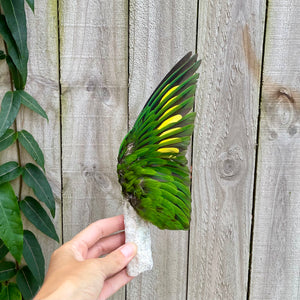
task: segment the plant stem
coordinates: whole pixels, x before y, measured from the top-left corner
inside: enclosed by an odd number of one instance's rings
[[[21,165],[21,157],[20,148],[20,144],[17,138],[16,142],[17,150],[18,163],[20,167]],[[19,188],[18,201],[21,201],[22,185],[23,183],[22,176],[20,176],[19,181]],[[12,75],[9,69],[10,85],[10,87],[12,92],[14,91],[14,87],[12,77]],[[14,123],[14,129],[16,133],[17,131],[17,122],[15,118]],[[8,52],[6,43],[4,41],[4,44],[6,55],[8,55]],[[20,267],[19,264],[17,260],[15,260],[16,265],[16,269],[19,270]],[[22,299],[24,299],[23,297],[22,295]]]
[[[16,143],[17,149],[18,163],[20,167],[21,165],[21,159],[20,144],[17,138]],[[19,181],[19,192],[18,201],[21,201],[22,191],[22,187],[23,183],[22,176],[20,176]],[[17,123],[15,119],[14,124],[14,129],[17,133]]]
[[[18,163],[20,167],[21,165],[21,159],[20,144],[17,138],[16,142],[17,150]],[[21,201],[22,189],[23,182],[22,177],[20,177],[19,182],[19,186],[18,201]],[[14,87],[12,77],[12,75],[9,69],[10,83],[10,87],[12,92],[14,91]],[[16,133],[17,131],[17,122],[15,118],[14,123],[14,129]],[[4,44],[6,55],[8,55],[8,52],[6,43],[4,41]]]

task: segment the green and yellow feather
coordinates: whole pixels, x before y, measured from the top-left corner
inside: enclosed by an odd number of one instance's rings
[[[195,55],[190,52],[181,59],[163,79],[144,106],[132,129],[126,136],[120,146],[117,171],[123,194],[141,218],[149,221],[161,229],[180,230],[189,230],[191,210],[190,175],[185,155],[193,132],[195,113],[192,112],[198,75],[196,71],[200,64]]]

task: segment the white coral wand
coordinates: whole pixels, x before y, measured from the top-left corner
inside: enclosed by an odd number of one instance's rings
[[[145,271],[152,269],[153,265],[151,246],[151,240],[149,223],[142,219],[135,211],[128,201],[125,201],[123,206],[124,210],[124,216],[125,230],[126,242],[134,242],[137,246],[137,254],[127,266],[127,272],[129,276],[136,276]]]

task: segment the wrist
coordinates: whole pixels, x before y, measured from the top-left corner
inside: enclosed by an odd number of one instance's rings
[[[65,281],[55,290],[49,291],[48,292],[47,287],[42,287],[41,289],[38,293],[33,300],[48,300],[67,299],[72,299],[76,300],[76,293],[74,284],[70,281]]]

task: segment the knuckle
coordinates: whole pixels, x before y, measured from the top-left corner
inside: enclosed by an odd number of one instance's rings
[[[125,266],[124,260],[120,254],[114,253],[115,254],[106,255],[108,256],[98,259],[97,258],[98,270],[104,277],[105,278],[109,277],[118,272]]]
[[[65,256],[69,254],[70,252],[70,247],[69,243],[65,243],[67,244],[64,244],[58,248],[53,252],[51,256],[51,260],[55,260],[61,257],[61,256]]]
[[[125,260],[123,255],[120,255],[119,252],[117,256],[116,254],[116,259],[115,260],[117,265],[122,266],[124,265]]]
[[[114,292],[118,289],[116,287],[112,280],[107,280],[106,282],[107,288],[109,291]]]
[[[99,232],[99,237],[101,237],[101,238],[105,236],[105,234],[103,226],[97,223],[96,224],[98,234]]]
[[[106,266],[107,265],[103,263],[102,259],[90,259],[86,261],[85,262],[92,266],[95,270],[103,280],[107,277],[106,270],[107,270]]]
[[[102,255],[102,253],[105,253],[106,249],[105,248],[101,243],[97,243],[95,246],[95,251],[96,249],[97,254]]]
[[[51,258],[51,259],[55,259],[57,257],[61,254],[63,249],[61,248],[64,246],[62,246],[58,248],[52,253]]]
[[[124,256],[120,254],[122,253],[117,252],[112,255],[110,255],[106,257],[109,262],[110,263],[114,265],[115,267],[119,268],[123,267],[124,263]]]

